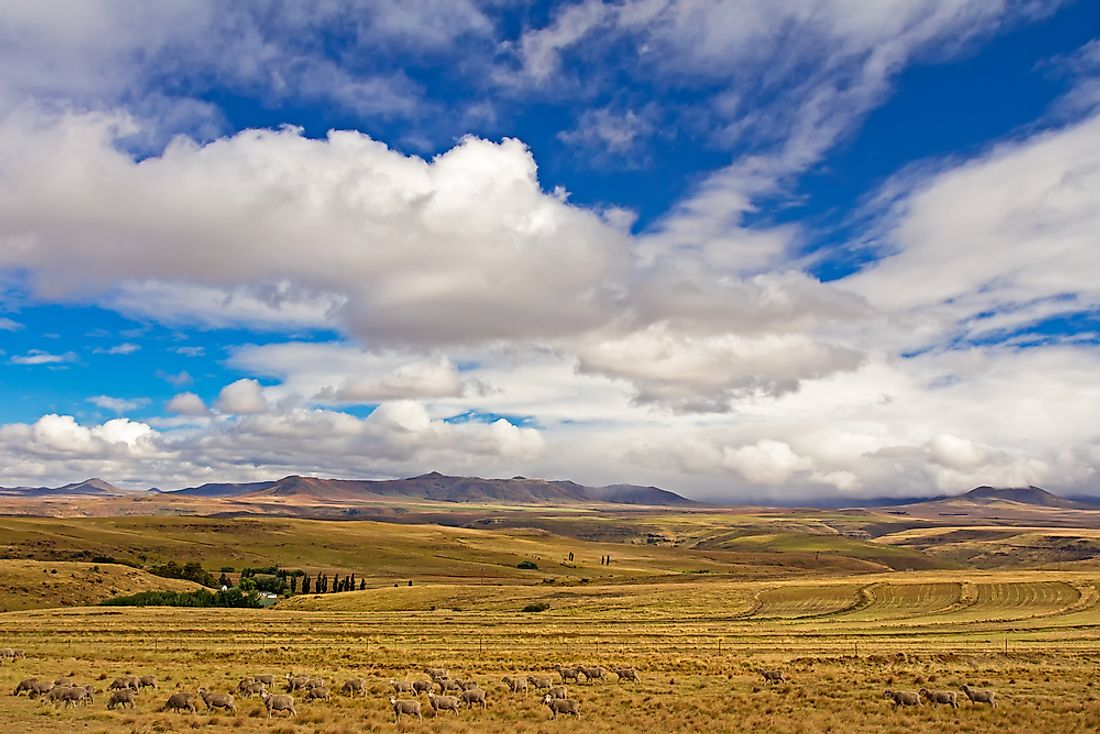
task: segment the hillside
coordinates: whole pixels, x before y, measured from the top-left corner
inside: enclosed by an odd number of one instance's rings
[[[42,497],[80,495],[112,495],[125,494],[124,490],[98,478],[92,478],[83,481],[77,482],[54,488],[48,487],[0,487],[0,496],[29,497]]]
[[[34,609],[93,605],[112,597],[153,590],[191,591],[202,587],[192,582],[155,576],[142,570],[123,565],[60,561],[42,561],[18,559],[1,559],[0,564],[0,612]]]

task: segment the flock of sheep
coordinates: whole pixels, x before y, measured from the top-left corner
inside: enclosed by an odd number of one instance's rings
[[[443,668],[426,668],[426,678],[415,680],[389,680],[392,692],[388,700],[396,721],[405,716],[422,719],[420,696],[426,693],[429,707],[438,715],[448,712],[458,713],[460,708],[487,707],[488,693],[474,680],[454,677]],[[559,682],[550,675],[503,676],[502,683],[513,694],[525,694],[532,690],[541,695],[553,719],[560,715],[580,716],[580,703],[570,697],[566,682],[591,683],[608,679],[611,672],[621,681],[639,681],[638,673],[630,667],[556,666]],[[259,696],[269,718],[274,713],[297,716],[295,695],[304,701],[330,700],[333,694],[325,678],[289,673],[285,675],[285,692],[274,693],[277,677],[267,674],[252,675],[241,680],[236,687],[237,696],[245,698]],[[82,685],[72,678],[64,677],[51,681],[34,677],[20,680],[12,694],[68,707],[91,705],[100,690],[89,684]],[[185,690],[171,693],[160,710],[197,714],[200,699],[207,710],[236,714],[235,694],[212,692],[200,687],[196,695]],[[108,685],[107,709],[134,708],[139,691],[158,688],[157,677],[152,675],[118,677]],[[365,696],[369,692],[364,678],[348,678],[339,688],[340,693],[350,697]],[[0,657],[13,659],[23,657],[21,653],[8,655],[9,650],[0,650]]]
[[[404,716],[422,719],[421,696],[426,694],[428,703],[435,715],[459,712],[461,708],[487,707],[489,694],[476,680],[453,677],[447,669],[429,667],[423,671],[424,677],[413,680],[390,679],[388,701],[397,722]],[[554,668],[557,678],[552,675],[506,675],[501,679],[505,689],[514,695],[535,691],[554,719],[561,715],[581,716],[580,702],[570,697],[568,685],[608,680],[612,672],[619,682],[640,680],[637,671],[631,667],[569,666],[558,665]],[[268,674],[251,675],[241,680],[235,690],[238,698],[260,697],[268,718],[275,714],[297,716],[296,700],[328,701],[334,693],[324,678],[287,673],[282,680]],[[91,705],[100,690],[89,684],[82,685],[69,676],[50,681],[32,677],[20,681],[12,694],[68,707]],[[234,694],[214,692],[199,687],[196,694],[181,690],[170,694],[160,710],[197,713],[199,699],[208,711],[237,712]],[[118,677],[108,685],[107,709],[135,708],[138,693],[146,689],[159,689],[155,675],[128,676]],[[926,700],[931,706],[944,705],[958,709],[958,693],[948,690],[932,690],[923,687],[916,691],[885,689],[884,697],[892,701],[895,708],[923,706]],[[972,703],[997,707],[995,691],[963,685],[961,691]],[[368,696],[367,682],[362,678],[348,678],[339,687],[339,693],[351,697]],[[758,669],[766,685],[787,683],[783,669]],[[22,651],[0,647],[0,660],[15,660],[25,657]],[[277,680],[285,685],[283,693],[274,692]]]
[[[958,696],[956,692],[948,690],[933,690],[923,687],[916,691],[904,691],[889,689],[884,690],[884,697],[893,701],[895,710],[903,707],[922,706],[926,700],[933,706],[941,704],[948,705],[954,708],[958,708]],[[996,695],[993,690],[974,688],[967,684],[963,684],[960,689],[973,704],[986,704],[996,709]],[[787,682],[785,674],[781,669],[759,669],[758,672],[764,680],[765,684],[775,684]]]

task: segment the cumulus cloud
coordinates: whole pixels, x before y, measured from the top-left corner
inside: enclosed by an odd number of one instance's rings
[[[269,406],[259,382],[253,379],[244,378],[236,381],[222,388],[214,407],[223,413],[234,414],[256,414],[265,412]]]
[[[203,400],[196,394],[192,392],[186,392],[175,395],[166,405],[167,410],[180,415],[189,416],[200,416],[208,414],[208,410]]]

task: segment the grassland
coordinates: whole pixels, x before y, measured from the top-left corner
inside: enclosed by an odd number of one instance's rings
[[[1100,732],[1100,696],[1092,673],[1100,661],[1100,573],[1087,563],[1063,564],[1044,557],[1030,568],[965,569],[923,550],[937,533],[888,518],[848,513],[628,513],[600,519],[577,513],[532,515],[529,526],[483,522],[466,507],[474,527],[287,519],[144,517],[64,519],[0,518],[0,554],[25,559],[0,562],[0,582],[10,574],[69,570],[77,587],[91,565],[70,560],[83,552],[143,562],[199,560],[208,568],[271,565],[360,574],[370,585],[363,591],[293,597],[267,610],[140,609],[79,606],[84,598],[57,596],[60,607],[0,613],[0,646],[23,647],[29,657],[0,665],[0,685],[11,689],[20,678],[73,676],[102,688],[117,675],[151,673],[161,678],[161,690],[141,693],[136,710],[107,712],[102,693],[90,708],[61,709],[19,697],[0,696],[1,730],[54,733],[60,728],[91,732],[225,731],[345,734],[396,729],[387,704],[389,678],[415,676],[426,665],[440,665],[476,679],[489,691],[489,708],[436,718],[427,709],[424,722],[401,721],[397,731],[490,732],[768,731],[783,734],[818,732]],[[322,675],[334,682],[361,676],[369,682],[367,697],[300,704],[297,719],[268,721],[257,700],[238,700],[239,714],[169,714],[157,710],[175,689],[229,690],[246,674],[291,671]],[[573,685],[571,695],[581,702],[583,718],[553,721],[534,695],[511,697],[499,682],[503,674],[544,674],[555,664],[633,665],[642,675],[640,683]],[[997,689],[1001,706],[893,710],[882,689],[953,688],[965,683]],[[756,668],[782,666],[790,681],[766,687]],[[1044,529],[996,529],[998,542],[1021,535],[1051,537]],[[142,573],[128,567],[100,564],[99,575]],[[538,569],[517,569],[523,559],[536,561]],[[152,579],[159,589],[185,583]],[[1049,531],[1063,543],[1072,530]],[[547,607],[538,613],[522,611],[533,603]]]

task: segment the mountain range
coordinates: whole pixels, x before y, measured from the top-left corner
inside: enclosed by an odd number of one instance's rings
[[[194,487],[168,491],[153,489],[143,492],[122,489],[102,479],[94,478],[57,487],[0,487],[0,497],[36,499],[93,497],[129,497],[154,495],[169,498],[221,499],[248,502],[292,502],[326,504],[350,504],[391,500],[423,500],[440,502],[557,505],[598,502],[611,504],[686,507],[700,504],[676,493],[656,487],[621,484],[593,487],[566,480],[533,479],[520,476],[504,479],[448,476],[435,471],[418,476],[387,480],[355,480],[322,478],[293,475],[276,480],[240,483],[209,483]],[[1007,503],[1014,505],[1063,510],[1100,509],[1100,501],[1086,497],[1064,498],[1034,486],[1013,488],[981,486],[960,495],[925,498],[889,498],[865,500],[845,505],[856,508],[912,508],[926,512],[941,511],[945,514],[967,510],[982,511]],[[845,507],[835,500],[819,505],[825,507]]]

